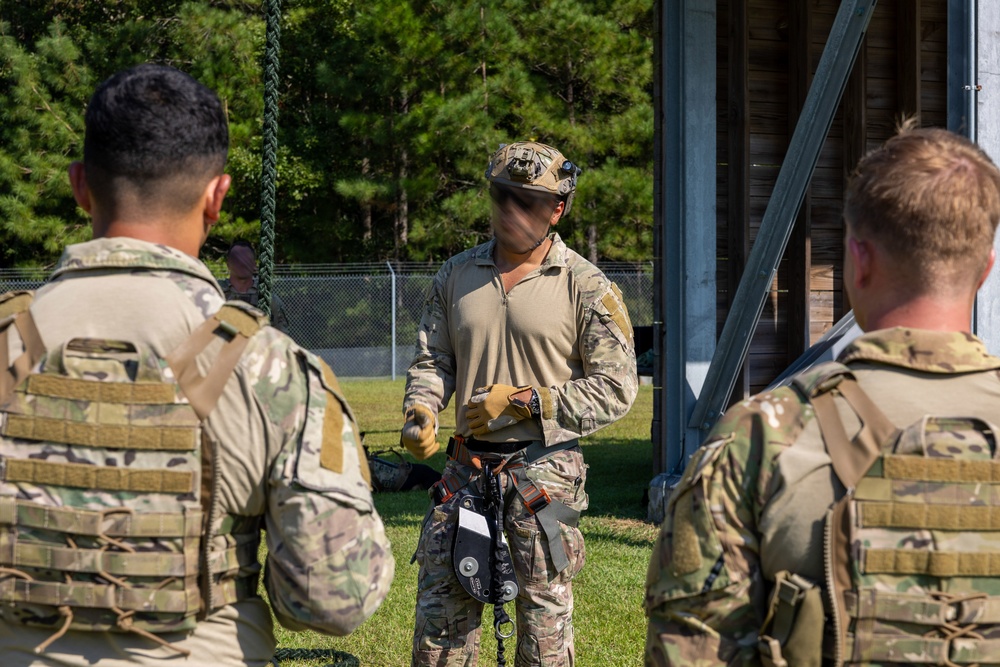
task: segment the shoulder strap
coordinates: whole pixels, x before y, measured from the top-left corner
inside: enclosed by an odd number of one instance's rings
[[[33,291],[15,291],[0,295],[0,402],[4,402],[13,390],[45,353],[45,348],[29,309],[33,299]],[[26,350],[11,362],[9,358],[9,341],[8,334],[11,324],[16,328]]]
[[[835,474],[848,489],[854,488],[878,457],[884,444],[900,432],[861,388],[849,368],[838,362],[828,362],[819,365],[796,377],[792,384],[812,405]],[[853,438],[849,438],[844,428],[835,400],[838,395],[844,399],[861,421],[862,427]]]
[[[257,333],[265,324],[259,317],[234,303],[227,303],[220,310],[201,325],[166,358],[182,391],[200,419],[205,420],[214,408],[251,337]],[[196,359],[215,339],[219,335],[226,341],[212,365],[207,375],[202,376],[197,367]]]

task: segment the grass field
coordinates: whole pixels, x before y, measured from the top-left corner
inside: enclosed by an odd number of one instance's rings
[[[652,387],[644,385],[629,416],[581,442],[589,468],[587,486],[591,505],[579,523],[586,540],[586,565],[574,583],[576,658],[579,667],[620,667],[641,665],[645,628],[642,604],[645,576],[656,528],[646,522],[641,498],[651,478],[652,453],[649,434],[652,415]],[[417,542],[421,520],[429,505],[426,492],[376,494],[375,501],[391,540],[396,561],[395,580],[386,599],[376,614],[348,638],[332,638],[309,632],[297,633],[278,628],[279,648],[330,648],[351,653],[366,667],[405,667],[409,665],[418,566],[409,564]],[[366,435],[366,444],[374,451],[398,444],[403,382],[383,380],[344,380],[341,385]],[[492,607],[484,612],[484,633],[479,666],[496,665],[496,644],[492,637]],[[282,661],[281,667],[314,667],[328,661]],[[439,470],[444,466],[444,453],[438,453],[427,462]],[[513,666],[514,638],[505,641],[508,664]],[[453,429],[446,417],[440,431],[444,435]],[[513,604],[505,607],[513,618]]]

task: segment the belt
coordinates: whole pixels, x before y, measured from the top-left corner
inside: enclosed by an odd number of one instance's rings
[[[468,449],[478,453],[488,453],[506,455],[514,454],[530,446],[534,441],[524,441],[502,442],[498,443],[485,441],[470,437],[456,436],[449,439],[447,453],[450,457],[455,458],[454,454],[457,450],[456,445],[461,445]]]

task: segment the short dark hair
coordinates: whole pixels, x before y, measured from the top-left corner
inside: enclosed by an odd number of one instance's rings
[[[913,290],[922,290],[956,280],[955,276],[977,283],[987,265],[1000,215],[1000,171],[984,151],[965,137],[940,128],[918,128],[914,118],[902,123],[897,134],[862,158],[852,176],[845,194],[844,216],[851,229],[870,238],[875,238],[896,261],[905,281]]]
[[[130,190],[144,201],[156,204],[164,204],[178,210],[195,202],[206,179],[222,174],[225,165],[229,141],[226,115],[216,94],[190,76],[172,67],[155,64],[142,64],[117,73],[100,84],[89,102],[85,117],[84,164],[89,187],[96,199],[110,203],[124,189]]]
[[[248,248],[255,256],[255,251],[254,247],[251,242],[243,239],[238,239],[233,241],[227,251],[227,257],[236,247],[243,247]]]

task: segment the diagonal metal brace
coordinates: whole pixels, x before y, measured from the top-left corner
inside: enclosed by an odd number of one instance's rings
[[[689,428],[708,430],[722,413],[735,382],[738,371],[744,362],[768,292],[789,239],[799,210],[874,10],[877,0],[842,0],[782,165],[771,197],[766,208],[759,232],[752,249],[699,396],[689,421]]]

